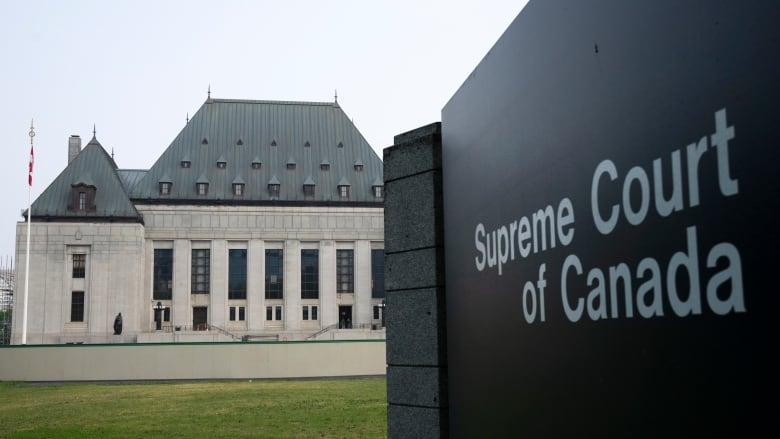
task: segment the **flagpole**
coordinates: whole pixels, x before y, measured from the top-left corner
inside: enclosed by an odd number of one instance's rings
[[[29,278],[30,252],[31,217],[31,194],[32,170],[34,157],[33,148],[33,139],[35,135],[32,119],[29,133],[31,146],[31,153],[29,166],[28,185],[28,199],[27,222],[26,254],[25,263],[25,286],[24,293],[22,341],[23,346],[27,344],[27,328],[28,306]]]

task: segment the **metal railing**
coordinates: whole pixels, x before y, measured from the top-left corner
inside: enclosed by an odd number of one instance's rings
[[[209,325],[208,328],[210,329],[214,329],[218,332],[222,334],[232,338],[233,340],[240,341],[244,341],[242,337],[236,335],[222,328],[215,325]]]
[[[325,333],[333,329],[335,329],[339,327],[339,323],[336,323],[331,325],[327,326],[319,331],[307,337],[307,340],[315,339],[316,338],[320,335]]]

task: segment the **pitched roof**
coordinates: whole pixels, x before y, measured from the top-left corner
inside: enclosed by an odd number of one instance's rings
[[[141,217],[126,194],[123,183],[119,176],[115,162],[106,152],[94,136],[93,138],[41,194],[32,205],[32,218],[78,218],[141,221]],[[80,186],[95,187],[95,210],[78,210],[69,207],[73,201],[72,191],[75,186]]]
[[[126,192],[129,192],[132,187],[145,176],[147,170],[143,170],[129,169],[125,170],[121,169],[117,169],[117,173],[124,188]]]
[[[337,182],[346,178],[352,184],[349,203],[382,203],[373,196],[372,184],[383,175],[381,160],[338,105],[329,103],[208,99],[190,120],[149,170],[130,190],[130,198],[137,202],[165,202],[239,200],[243,202],[261,202],[273,199],[267,188],[270,181],[276,178],[280,185],[279,200],[283,202],[343,202],[338,195]],[[318,184],[314,200],[305,197],[303,186],[308,177]],[[233,196],[232,185],[238,177],[246,183],[241,196]],[[209,182],[208,195],[198,195],[196,189],[197,181]],[[168,195],[160,195],[159,183],[168,178],[172,184]],[[189,161],[188,167],[182,166],[182,161]],[[320,163],[329,163],[330,167],[321,167]],[[218,162],[224,162],[224,167],[218,166]]]

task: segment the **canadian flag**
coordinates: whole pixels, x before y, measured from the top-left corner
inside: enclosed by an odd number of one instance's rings
[[[34,151],[32,143],[31,145],[29,163],[28,184],[31,188],[33,175],[34,155]]]

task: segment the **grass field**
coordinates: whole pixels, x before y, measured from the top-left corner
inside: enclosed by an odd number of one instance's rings
[[[32,385],[17,383],[0,382],[0,438],[285,438],[386,438],[386,381],[383,377],[333,380],[197,382],[185,383]]]

